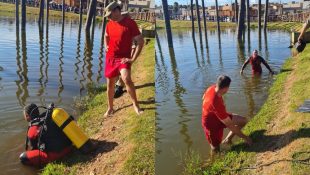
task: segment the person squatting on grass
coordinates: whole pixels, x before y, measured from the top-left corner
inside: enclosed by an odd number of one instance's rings
[[[226,143],[230,144],[232,142],[232,138],[236,135],[245,140],[248,145],[252,144],[251,138],[243,134],[241,130],[246,124],[247,122],[246,118],[243,117],[236,114],[232,114],[227,112],[226,111],[224,103],[222,96],[228,92],[231,80],[227,75],[222,75],[218,77],[216,84],[210,86],[205,92],[202,98],[202,126],[205,133],[207,139],[211,147],[211,153],[220,151],[220,143]],[[223,130],[227,127],[230,131],[226,138],[222,142],[223,134]]]
[[[131,78],[131,64],[136,60],[140,53],[142,49],[144,44],[144,40],[141,34],[135,21],[121,14],[121,9],[120,4],[114,1],[107,6],[105,10],[105,17],[109,17],[109,21],[107,24],[105,34],[105,43],[107,52],[106,55],[105,76],[107,79],[108,108],[104,116],[110,116],[114,114],[113,105],[113,99],[116,80],[120,74],[126,86],[127,91],[132,99],[133,105],[135,111],[138,115],[142,113],[137,100],[135,88]],[[131,55],[132,44],[134,40],[138,44],[132,57]]]
[[[302,52],[306,46],[306,42],[304,40],[304,36],[307,30],[309,29],[310,25],[310,17],[309,17],[304,24],[301,30],[300,34],[298,38],[298,41],[296,45],[296,48],[298,52]]]

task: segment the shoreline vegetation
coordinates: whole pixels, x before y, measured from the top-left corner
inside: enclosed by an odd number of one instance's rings
[[[103,115],[107,108],[106,85],[95,86],[91,85],[88,95],[79,99],[75,99],[75,106],[82,111],[77,123],[87,134],[97,146],[97,151],[88,155],[83,155],[77,151],[63,160],[48,164],[42,171],[41,175],[58,174],[68,174],[72,175],[77,174],[146,174],[155,175],[155,151],[155,84],[154,82],[155,72],[150,70],[154,70],[155,62],[155,53],[154,48],[155,40],[151,39],[144,47],[142,53],[132,67],[132,76],[136,86],[138,99],[144,112],[141,116],[137,116],[132,107],[129,96],[126,92],[122,97],[114,100],[115,106],[117,112],[111,117],[104,118]]]
[[[305,100],[310,98],[310,48],[308,45],[303,52],[295,56],[288,58],[282,66],[280,72],[276,75],[272,86],[269,90],[269,96],[259,111],[249,122],[243,130],[245,134],[249,135],[255,143],[251,146],[247,146],[244,142],[239,139],[227,150],[216,156],[215,160],[206,163],[206,161],[201,159],[198,153],[191,151],[185,155],[183,162],[184,168],[183,174],[215,174],[307,174],[310,170],[310,148],[309,144],[310,132],[310,113],[299,113],[295,111]],[[288,30],[287,26],[292,24],[279,23],[277,29],[281,29]]]
[[[269,29],[280,29],[288,31],[294,30],[297,31],[302,27],[303,23],[293,22],[268,22],[267,27]],[[172,20],[170,21],[171,25],[171,28],[186,29],[193,27],[191,21]],[[233,22],[220,22],[220,27],[223,28],[230,28],[237,27],[237,24]],[[157,18],[156,23],[156,28],[160,29],[164,29],[165,27],[165,25],[164,20],[158,20]],[[207,24],[207,28],[216,29],[217,27],[217,23],[215,22],[209,22],[208,20]],[[251,22],[250,25],[251,28],[257,28],[257,23]],[[198,25],[196,20],[195,23],[195,28],[198,28]],[[203,29],[203,24],[202,27]]]

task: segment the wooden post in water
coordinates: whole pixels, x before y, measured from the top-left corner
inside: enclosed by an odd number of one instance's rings
[[[246,0],[246,12],[247,24],[248,36],[250,33],[250,6],[249,2],[250,4],[249,0]]]
[[[219,18],[219,14],[218,9],[219,11],[218,4],[218,0],[215,0],[216,8],[215,6],[216,10],[216,14],[217,22],[217,27],[218,33],[220,36],[220,27]]]
[[[235,22],[238,23],[238,13],[239,15],[238,8],[238,0],[235,0],[235,4],[234,5],[235,9],[234,13],[235,11]]]
[[[238,29],[237,36],[238,40],[241,40],[242,39],[242,35],[244,31],[245,27],[244,23],[245,15],[245,0],[240,0],[240,7],[239,14],[238,25]]]
[[[204,30],[206,43],[209,43],[207,41],[207,31],[206,16],[205,9],[204,0],[202,0],[203,15],[204,25]],[[207,48],[207,44],[206,45]]]
[[[260,33],[261,27],[261,0],[258,0],[258,27]]]
[[[166,31],[167,35],[168,43],[168,47],[173,48],[172,35],[170,21],[170,17],[168,9],[168,5],[167,0],[162,0],[162,6],[164,14],[165,24]]]
[[[80,37],[82,25],[83,21],[82,22],[83,8],[83,1],[81,0],[80,1],[79,16],[79,34],[78,34]]]
[[[49,4],[50,0],[46,0],[46,23],[48,23],[49,19]],[[47,30],[47,29],[46,28],[46,30]]]
[[[200,12],[199,7],[198,0],[194,0],[196,1],[196,9],[197,17],[198,29],[200,38],[201,40],[201,29],[200,20],[201,22],[200,17]]]
[[[104,41],[105,37],[103,36],[105,36],[105,32],[107,20],[105,16],[104,18],[104,13],[101,15],[103,15],[102,26],[102,32],[101,45],[104,45]],[[105,9],[108,3],[108,0],[104,0],[104,9]],[[105,45],[104,47],[106,47]]]
[[[62,20],[64,24],[65,22],[65,0],[62,0]]]
[[[265,32],[267,28],[268,16],[268,10],[269,2],[270,1],[266,0],[265,9],[264,25],[264,30]]]
[[[26,27],[26,0],[22,0],[21,3],[21,7],[22,19],[21,26],[21,30],[24,31]]]
[[[191,15],[192,29],[192,36],[194,40],[195,38],[195,29],[194,20],[193,5],[193,0],[191,0],[190,9],[191,7]]]
[[[96,11],[97,0],[91,0],[89,7],[89,9],[87,15],[86,23],[85,28],[86,32],[88,32],[89,34],[90,30],[90,29],[92,22],[93,17]]]
[[[40,0],[39,16],[39,21],[38,19],[39,26],[43,26],[44,20],[44,0]]]
[[[15,7],[16,14],[15,16],[16,22],[16,29],[20,30],[19,29],[19,0],[15,0],[16,9]]]

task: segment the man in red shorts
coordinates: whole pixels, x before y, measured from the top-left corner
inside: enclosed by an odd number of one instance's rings
[[[243,74],[243,71],[247,64],[250,63],[252,67],[252,73],[254,74],[258,74],[259,76],[262,72],[261,62],[262,63],[263,63],[270,72],[271,74],[275,74],[274,73],[271,69],[267,62],[260,56],[258,55],[258,51],[256,50],[254,50],[252,54],[252,56],[251,56],[246,60],[242,66],[240,73],[241,74]]]
[[[230,84],[231,80],[228,76],[222,75],[218,77],[216,84],[209,87],[205,92],[202,99],[203,100],[202,105],[202,126],[206,135],[206,137],[211,146],[211,150],[217,152],[220,150],[220,144],[223,143],[231,143],[233,136],[236,135],[245,140],[246,143],[250,145],[252,144],[252,140],[247,136],[243,134],[241,130],[247,122],[245,118],[238,115],[227,113],[225,107],[224,102],[222,97],[229,89]],[[223,135],[223,131],[226,127],[231,130],[223,142],[222,141]]]
[[[142,49],[144,44],[144,40],[139,30],[135,21],[121,14],[121,9],[120,4],[114,1],[107,6],[105,10],[105,17],[109,17],[109,21],[106,27],[105,37],[106,47],[107,52],[106,55],[106,60],[105,75],[107,79],[108,110],[106,111],[105,116],[109,116],[113,114],[113,99],[114,93],[115,83],[119,75],[120,75],[126,86],[127,91],[132,99],[133,105],[135,111],[138,115],[142,113],[137,100],[135,88],[131,78],[131,64],[136,60],[140,53]],[[131,57],[131,48],[133,41],[137,43],[136,50]]]

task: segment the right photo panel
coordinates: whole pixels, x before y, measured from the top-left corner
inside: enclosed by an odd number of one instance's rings
[[[156,110],[155,173],[159,175],[202,174],[308,174],[310,170],[309,162],[310,156],[310,99],[310,50],[306,43],[310,41],[310,33],[307,32],[310,26],[309,1],[285,1],[237,0],[233,1],[221,0],[210,1],[186,0],[155,0],[156,21],[155,66]]]

